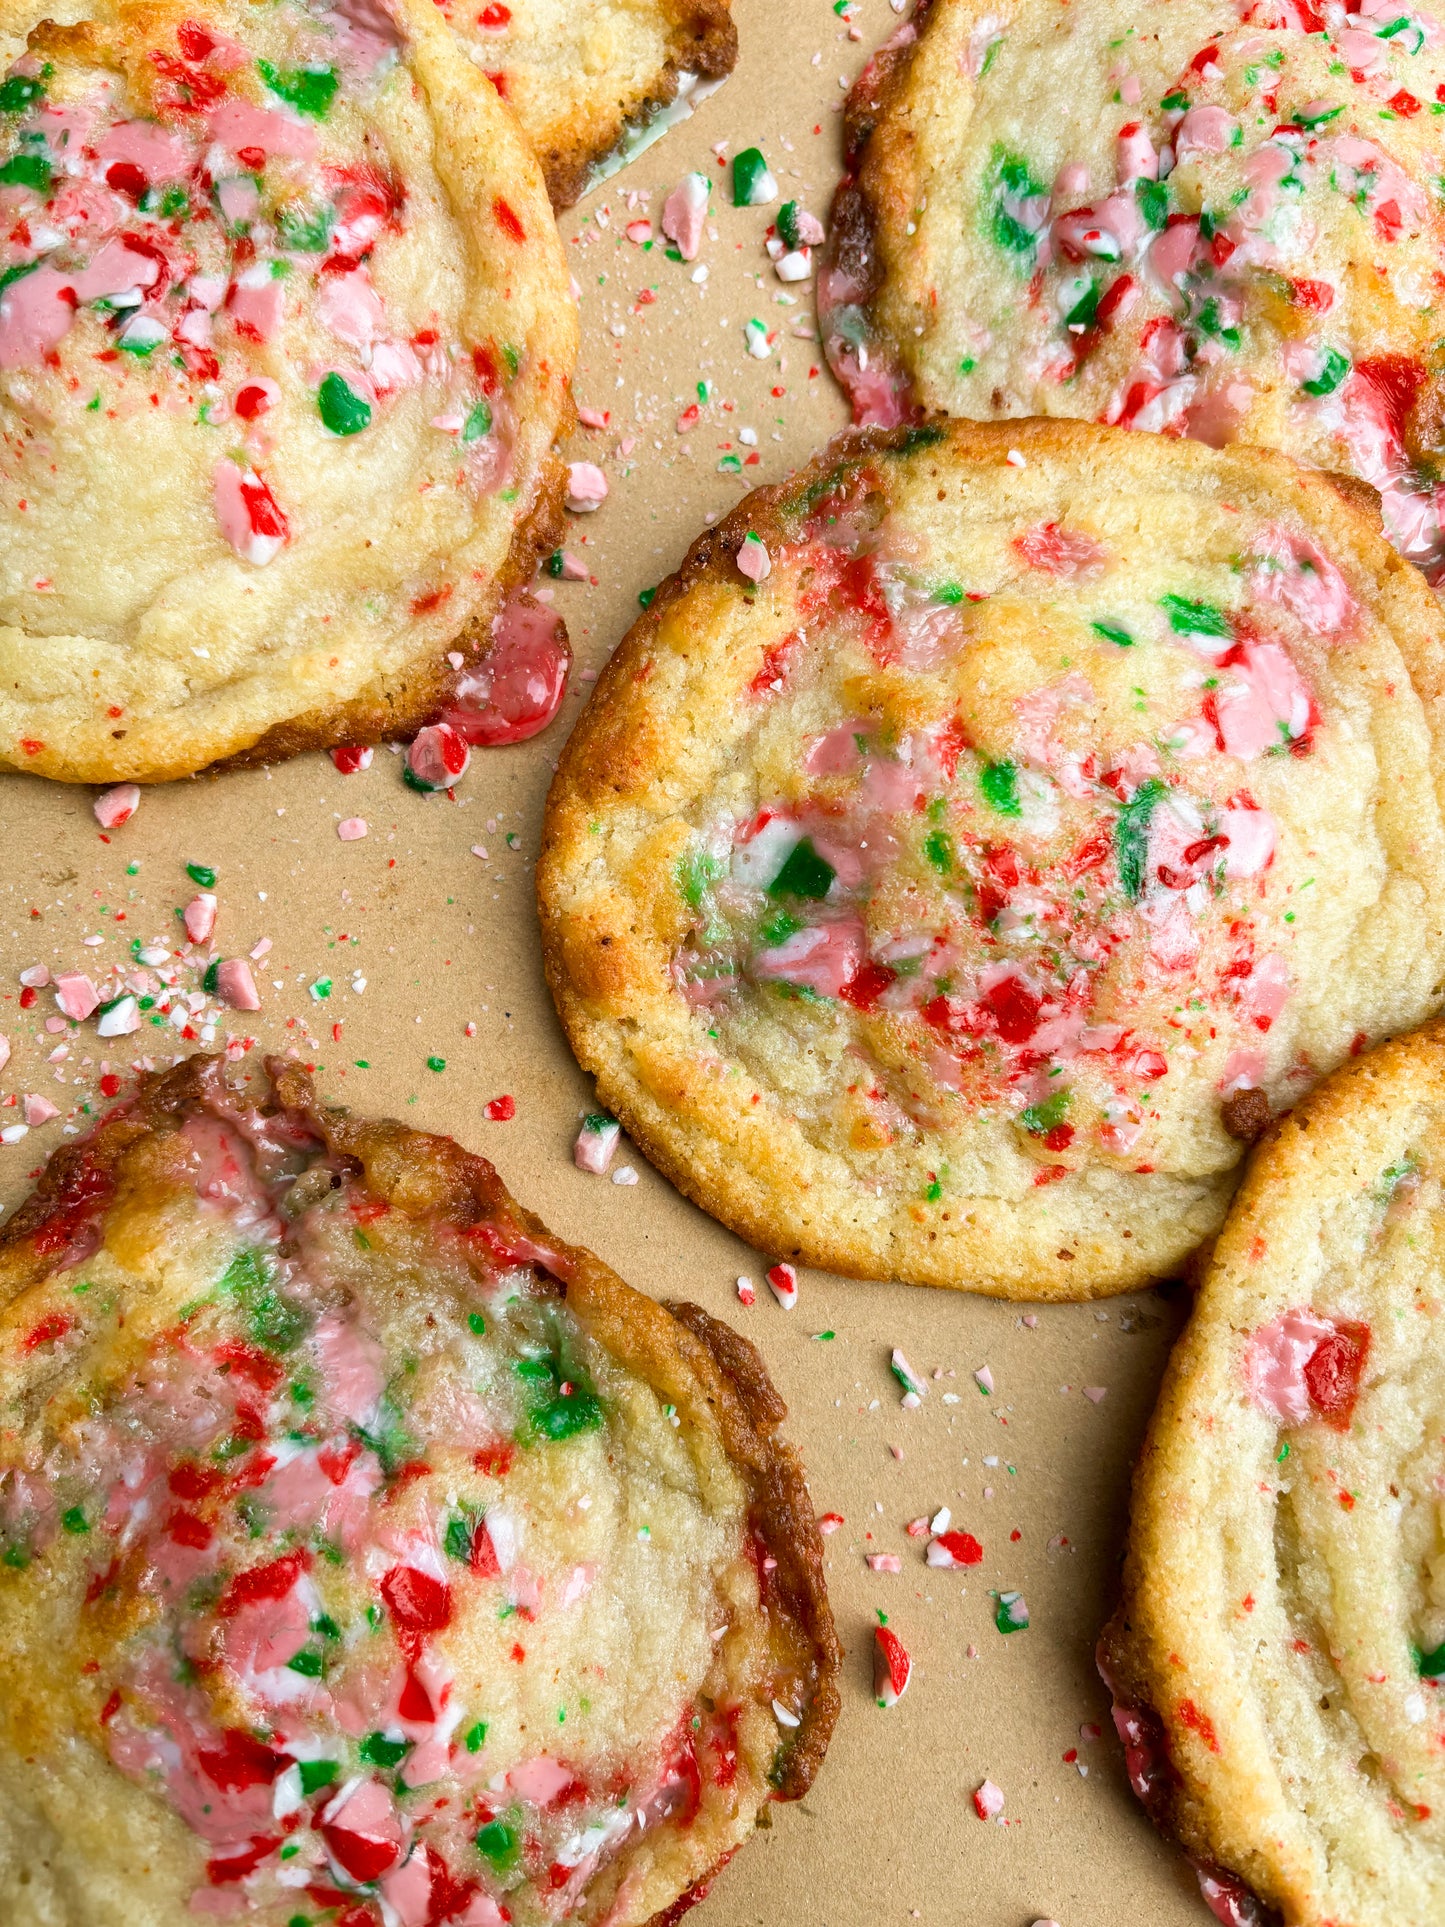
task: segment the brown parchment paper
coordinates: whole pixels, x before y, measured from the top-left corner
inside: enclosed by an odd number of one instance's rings
[[[1183,1860],[1156,1838],[1128,1791],[1091,1651],[1114,1598],[1130,1471],[1184,1301],[1164,1293],[1040,1310],[802,1273],[797,1308],[783,1313],[762,1282],[767,1262],[680,1199],[624,1141],[613,1168],[636,1171],[635,1185],[581,1174],[569,1149],[592,1092],[566,1051],[541,978],[531,874],[551,764],[597,670],[636,612],[638,594],[676,566],[699,530],[751,485],[779,480],[847,419],[813,334],[812,284],[780,284],[761,245],[774,209],[734,209],[712,144],[762,147],[783,191],[825,217],[839,165],[843,87],[898,21],[887,0],[858,0],[850,24],[825,0],[734,0],[742,57],[723,89],[563,219],[585,323],[578,401],[609,416],[605,429],[579,432],[571,456],[603,465],[612,490],[602,511],[576,521],[566,542],[597,582],[554,585],[578,655],[571,689],[554,728],[525,746],[477,753],[453,801],[406,790],[399,758],[380,748],[369,772],[342,778],[325,757],[148,790],[133,821],[102,841],[87,792],[0,776],[0,1028],[13,1046],[0,1085],[0,1128],[22,1120],[24,1093],[46,1095],[62,1115],[0,1150],[0,1207],[10,1207],[110,1068],[124,1075],[139,1049],[159,1063],[197,1044],[168,1025],[104,1043],[91,1023],[50,1034],[51,990],[22,1010],[18,972],[37,964],[101,975],[139,939],[180,943],[187,861],[215,867],[220,955],[245,955],[267,936],[274,947],[254,967],[264,1009],[224,1015],[216,1035],[299,1052],[328,1096],[452,1134],[494,1160],[514,1192],[565,1237],[589,1243],[643,1291],[692,1297],[758,1341],[789,1407],[818,1508],[846,1519],[827,1542],[830,1586],[847,1657],[842,1721],[819,1783],[729,1866],[692,1918],[702,1927],[892,1927],[898,1923],[1172,1927],[1209,1920]],[[628,222],[660,219],[663,194],[690,167],[714,179],[712,221],[698,264],[680,265],[626,237]],[[930,1571],[904,1524],[945,1506],[985,1546],[984,1564],[964,1572]],[[880,1609],[914,1656],[913,1682],[899,1707],[882,1712],[871,1699],[872,1628]],[[927,1380],[928,1397],[909,1412],[887,1364],[896,1345]],[[994,1591],[1022,1591],[1032,1624],[1007,1638],[994,1627]],[[980,1821],[971,1794],[987,1776],[1006,1796],[1000,1820]],[[766,361],[747,354],[743,324],[754,316],[779,333]],[[510,1122],[488,1121],[486,1103],[505,1093],[517,1104]],[[696,426],[677,431],[702,382],[712,384]],[[365,817],[365,839],[339,842],[337,821]],[[867,1554],[898,1554],[901,1574],[869,1571]],[[757,1285],[756,1308],[738,1305],[739,1274]]]

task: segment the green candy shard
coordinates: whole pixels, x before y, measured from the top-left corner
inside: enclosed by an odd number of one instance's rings
[[[215,959],[207,966],[202,979],[202,990],[209,995],[213,995],[217,992],[219,984],[219,959]]]
[[[15,264],[0,272],[0,293],[20,279],[38,269],[41,263],[37,260]]]
[[[527,1429],[531,1437],[563,1441],[600,1427],[603,1422],[603,1409],[595,1394],[581,1389],[575,1389],[569,1393],[561,1394],[537,1407],[530,1416]]]
[[[0,113],[19,114],[44,97],[46,91],[40,79],[22,75],[10,75],[0,86]]]
[[[1090,329],[1096,324],[1100,295],[1098,283],[1092,283],[1065,317],[1066,325],[1071,329],[1077,328]]]
[[[1017,794],[1017,769],[1012,761],[1004,761],[985,765],[980,772],[980,785],[985,801],[999,814],[1011,817],[1021,817],[1022,807]]]
[[[447,1555],[459,1563],[466,1564],[470,1562],[474,1533],[473,1522],[465,1517],[455,1516],[449,1520],[445,1529],[443,1543]]]
[[[216,884],[217,874],[213,867],[197,863],[189,863],[185,866],[188,877],[200,887],[204,889],[210,889]]]
[[[1436,1679],[1445,1678],[1445,1642],[1428,1653],[1422,1653],[1419,1658],[1418,1669],[1422,1677]]]
[[[1341,384],[1352,369],[1350,359],[1335,347],[1328,347],[1325,351],[1323,364],[1318,375],[1302,382],[1302,391],[1314,397],[1322,397],[1333,393]]]
[[[325,1671],[325,1661],[323,1656],[318,1650],[307,1648],[297,1653],[287,1663],[287,1669],[304,1677],[316,1679],[322,1677]]]
[[[73,1535],[82,1535],[89,1532],[90,1527],[82,1507],[76,1506],[68,1509],[61,1515],[61,1525],[66,1532]]]
[[[304,67],[282,70],[263,59],[257,61],[257,67],[268,89],[307,118],[321,120],[327,115],[339,85],[337,72],[329,67]]]
[[[1120,810],[1114,825],[1115,854],[1121,885],[1130,901],[1137,901],[1142,894],[1146,882],[1148,830],[1155,806],[1166,793],[1167,786],[1158,778],[1150,778],[1138,787],[1133,796]]]
[[[760,149],[753,147],[741,151],[734,157],[732,180],[734,205],[740,207],[764,204],[776,191],[776,185],[772,181],[765,158]]]
[[[358,1752],[363,1763],[385,1769],[391,1769],[398,1765],[410,1751],[412,1743],[405,1740],[397,1741],[389,1740],[381,1732],[372,1732],[365,1736],[359,1744]]]
[[[1166,226],[1169,212],[1170,191],[1167,182],[1140,178],[1135,182],[1136,200],[1142,217],[1151,229],[1160,230]]]
[[[676,874],[679,891],[689,906],[695,910],[700,909],[706,889],[722,875],[724,866],[720,859],[699,848],[692,848],[680,858],[676,867]]]
[[[1102,620],[1094,620],[1091,625],[1094,631],[1103,638],[1120,647],[1132,647],[1136,640],[1129,631],[1119,624]]]
[[[946,582],[935,587],[932,592],[932,600],[937,603],[950,606],[962,604],[966,593],[962,586],[953,582]]]
[[[49,192],[52,173],[51,163],[43,154],[21,153],[13,156],[0,167],[0,185],[20,185],[43,195]]]
[[[237,1253],[220,1280],[220,1290],[235,1298],[245,1318],[251,1340],[265,1350],[284,1353],[294,1348],[309,1331],[311,1321],[301,1309],[273,1288],[269,1271],[260,1253],[248,1248]]]
[[[340,1776],[339,1762],[327,1760],[303,1761],[298,1763],[303,1796],[307,1797],[324,1787],[334,1783]]]
[[[1020,1115],[1019,1121],[1031,1135],[1043,1136],[1063,1123],[1072,1102],[1072,1092],[1066,1088],[1054,1092],[1043,1102],[1029,1106]]]
[[[801,244],[797,224],[800,206],[796,199],[785,202],[780,208],[777,220],[777,226],[780,237],[789,249],[797,249]]]
[[[318,393],[318,407],[324,426],[337,437],[346,437],[364,430],[373,418],[371,404],[352,390],[342,376],[332,371],[323,378]]]
[[[357,1427],[357,1436],[376,1453],[384,1474],[389,1478],[416,1456],[417,1443],[405,1428],[400,1407],[388,1391],[379,1402],[377,1420],[371,1430]]]
[[[995,1624],[998,1631],[1005,1635],[1027,1629],[1030,1623],[1026,1605],[1021,1595],[1015,1592],[1006,1592],[998,1596],[995,1614]]]
[[[462,431],[462,440],[464,444],[469,444],[482,438],[490,431],[493,421],[492,411],[488,402],[482,397],[474,403],[467,416]]]
[[[1233,637],[1233,627],[1230,617],[1215,605],[1167,593],[1159,603],[1167,615],[1173,632],[1182,635],[1200,635],[1225,639]]]
[[[278,219],[278,236],[283,249],[294,252],[323,252],[328,248],[335,221],[334,209],[328,204],[316,209],[304,210],[294,203],[281,210]]]
[[[480,1750],[486,1739],[488,1728],[487,1721],[478,1720],[466,1732],[464,1736],[464,1744],[469,1752],[475,1754]]]
[[[786,911],[778,911],[764,921],[759,930],[759,941],[764,947],[773,948],[781,944],[804,927],[802,921]]]
[[[775,897],[787,895],[815,901],[825,898],[835,878],[835,870],[816,851],[810,839],[805,837],[794,846],[768,888],[768,895]]]
[[[940,874],[946,876],[951,874],[954,868],[954,849],[951,838],[945,830],[933,830],[925,840],[924,847],[925,854],[929,861]]]
[[[494,1819],[479,1830],[475,1838],[478,1849],[499,1871],[509,1867],[518,1855],[518,1837],[513,1827],[503,1819]]]
[[[996,246],[1006,253],[1031,258],[1037,249],[1040,231],[1027,227],[1006,204],[1009,200],[1016,202],[1046,198],[1048,190],[1033,177],[1026,160],[995,144],[990,159],[987,197],[988,231]]]

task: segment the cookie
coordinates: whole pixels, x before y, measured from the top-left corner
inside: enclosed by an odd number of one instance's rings
[[[820,1542],[800,1462],[776,1431],[786,1412],[752,1346],[694,1305],[655,1305],[514,1203],[491,1165],[444,1138],[319,1107],[305,1073],[273,1058],[268,1090],[227,1085],[219,1058],[195,1057],[145,1081],[87,1140],[57,1153],[0,1238],[0,1641],[8,1685],[0,1715],[0,1913],[14,1927],[135,1920],[172,1927],[204,1915],[284,1927],[299,1915],[360,1927],[534,1927],[561,1920],[668,1923],[753,1829],[767,1800],[801,1796],[822,1760],[836,1711],[837,1642],[823,1586]]]
[[[1445,1915],[1445,1519],[1441,1496],[1440,1418],[1445,1409],[1442,1180],[1445,1176],[1445,1024],[1389,1043],[1326,1081],[1260,1145],[1204,1274],[1193,1316],[1174,1354],[1136,1475],[1123,1602],[1099,1649],[1134,1787],[1161,1825],[1186,1844],[1216,1917],[1235,1926],[1431,1927]]]
[[[1074,0],[925,0],[856,84],[849,106],[849,170],[834,206],[832,259],[818,286],[827,351],[862,420],[895,422],[914,409],[975,417],[1068,416],[1224,443],[1239,440],[1280,448],[1309,464],[1357,475],[1380,491],[1390,540],[1438,581],[1445,561],[1434,479],[1445,441],[1436,337],[1441,226],[1437,119],[1445,93],[1445,45],[1429,17],[1370,0],[1357,12],[1283,0],[1236,8],[1213,0]]]
[[[538,880],[548,978],[574,1051],[632,1137],[685,1193],[764,1251],[849,1273],[1038,1298],[1088,1297],[1166,1274],[1221,1223],[1246,1139],[1350,1051],[1426,1017],[1441,997],[1445,849],[1440,802],[1442,617],[1424,581],[1328,481],[1264,450],[1207,448],[1082,424],[1032,422],[865,432],[843,440],[782,486],[755,494],[696,545],[616,652],[564,752],[549,801]]]
[[[485,650],[508,590],[528,579],[560,516],[565,474],[553,442],[568,422],[578,323],[541,175],[508,113],[425,0],[384,8],[313,11],[293,0],[261,9],[226,0],[206,8],[99,2],[89,18],[60,25],[11,9],[30,46],[0,84],[0,190],[9,213],[0,262],[0,564],[0,766],[81,782],[176,777],[216,761],[401,734],[436,713]]]
[[[553,203],[559,209],[573,204],[598,177],[597,173],[678,104],[686,104],[700,83],[716,85],[732,71],[738,50],[729,0],[511,0],[511,4],[482,4],[482,0],[446,0],[443,10],[470,57],[486,72],[517,117],[541,162]]]

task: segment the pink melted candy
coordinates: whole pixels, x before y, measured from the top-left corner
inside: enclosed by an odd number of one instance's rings
[[[235,153],[245,148],[259,148],[267,155],[306,160],[315,157],[318,139],[315,127],[234,97],[229,97],[220,103],[209,115],[209,126],[212,138]]]
[[[242,468],[227,458],[218,462],[214,474],[214,506],[220,534],[241,559],[258,567],[269,563],[289,539],[289,524],[262,477],[253,470]]]
[[[560,707],[572,660],[566,629],[560,617],[522,590],[509,599],[493,624],[493,645],[480,667],[459,681],[455,702],[445,713],[445,719],[469,744],[495,746],[525,741],[547,727]]]
[[[1220,683],[1214,702],[1220,744],[1226,753],[1247,761],[1307,737],[1312,713],[1311,695],[1285,648],[1275,642],[1247,642],[1220,672]]]
[[[1298,1425],[1315,1416],[1339,1430],[1349,1429],[1370,1344],[1369,1326],[1349,1321],[1332,1321],[1304,1308],[1288,1312],[1252,1334],[1245,1353],[1245,1375],[1253,1403],[1283,1424]]]
[[[810,926],[791,935],[783,943],[759,953],[752,961],[751,972],[757,979],[803,985],[823,996],[836,997],[856,977],[866,955],[866,935],[860,918],[852,917],[835,922]]]
[[[138,168],[148,182],[154,184],[178,181],[189,173],[193,164],[192,146],[184,137],[149,121],[121,121],[107,131],[97,150],[102,167],[117,162]]]

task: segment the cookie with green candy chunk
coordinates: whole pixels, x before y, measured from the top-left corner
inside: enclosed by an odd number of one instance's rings
[[[1081,424],[1038,422],[870,431],[844,438],[781,486],[756,492],[699,541],[620,644],[562,756],[549,801],[537,881],[548,976],[568,1036],[606,1111],[685,1193],[771,1257],[1018,1298],[1088,1298],[1168,1274],[1220,1226],[1247,1141],[1349,1052],[1428,1017],[1445,980],[1445,749],[1435,724],[1445,677],[1445,622],[1425,582],[1332,482],[1266,450],[1208,448]]]
[[[175,1927],[204,1915],[289,1927],[301,1888],[356,1927],[606,1919],[626,1927],[662,1920],[750,1835],[766,1802],[800,1797],[821,1763],[837,1710],[838,1646],[822,1580],[821,1543],[799,1458],[777,1435],[785,1410],[753,1346],[695,1306],[645,1300],[588,1251],[562,1243],[513,1201],[490,1164],[451,1141],[320,1105],[305,1072],[276,1058],[250,1089],[228,1083],[218,1057],[195,1057],[143,1081],[89,1137],[57,1153],[0,1234],[0,1644],[10,1683],[0,1721],[0,1912],[8,1923],[134,1919]]]
[[[1445,1910],[1445,1754],[1445,1545],[1440,1414],[1445,1408],[1445,1211],[1445,1026],[1438,1022],[1384,1045],[1328,1078],[1261,1143],[1200,1280],[1193,1314],[1174,1352],[1136,1472],[1122,1602],[1099,1645],[1132,1784],[1158,1825],[1185,1846],[1216,1917],[1246,1927],[1434,1927]]]
[[[1364,0],[1328,9],[1282,0],[1236,8],[1208,0],[1077,0],[1062,13],[1053,0],[924,0],[863,71],[847,104],[848,170],[833,207],[830,256],[817,284],[826,350],[862,421],[892,424],[916,409],[987,419],[1036,415],[1089,419],[1221,444],[1236,440],[1281,448],[1307,463],[1360,477],[1381,492],[1389,539],[1436,580],[1445,572],[1445,539],[1434,485],[1445,447],[1436,307],[1440,236],[1439,117],[1445,110],[1445,44],[1427,14]]]
[[[292,0],[268,8],[64,0],[58,9],[11,7],[6,24],[21,46],[0,85],[0,188],[12,213],[0,274],[0,397],[9,419],[0,538],[11,590],[0,635],[0,766],[72,781],[163,780],[215,763],[407,735],[486,681],[514,617],[514,593],[556,540],[565,475],[554,442],[569,424],[578,321],[543,179],[512,119],[428,3],[318,11]]]

